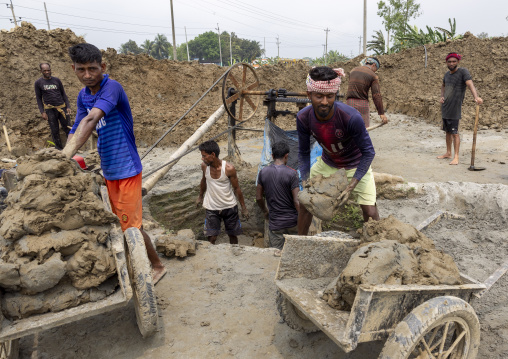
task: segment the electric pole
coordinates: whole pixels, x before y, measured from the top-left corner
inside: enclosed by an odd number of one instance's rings
[[[50,30],[50,26],[49,21],[47,10],[46,4],[44,1],[44,6],[46,17],[48,28],[48,30]]]
[[[367,0],[364,0],[364,12],[363,31],[363,55],[366,56],[367,52],[366,44],[367,30]]]
[[[281,42],[279,42],[279,38],[278,34],[276,38],[277,42],[276,40],[277,48],[277,58],[280,58],[279,53],[279,46]]]
[[[230,33],[230,67],[233,63],[232,54],[232,33]]]
[[[188,61],[190,61],[189,50],[187,36],[186,30],[186,26],[184,26],[185,34],[186,43],[187,53]]]
[[[15,16],[14,9],[12,2],[12,0],[10,0],[10,9],[11,9],[13,17],[13,21],[15,25],[15,27],[18,27],[17,21]],[[7,5],[8,6],[9,8],[9,5]]]
[[[217,22],[217,26],[216,30],[218,31],[219,44],[220,58],[220,65],[222,68],[223,64],[222,59],[221,44],[220,31],[219,25]]]
[[[172,29],[173,45],[173,60],[176,61],[177,61],[177,52],[176,45],[175,28],[174,23],[173,4],[173,0],[170,0],[171,14]]]
[[[327,44],[328,32],[331,31],[327,28],[324,30],[326,33],[325,50],[325,67],[327,64],[327,54],[328,56]]]
[[[359,39],[359,56],[362,52],[361,51],[361,47],[362,41],[361,43],[362,39],[362,36],[360,36]]]

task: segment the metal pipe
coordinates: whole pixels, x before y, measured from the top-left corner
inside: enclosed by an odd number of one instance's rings
[[[153,148],[164,139],[164,137],[172,131],[178,123],[182,121],[189,112],[208,94],[230,70],[232,66],[230,66],[221,76],[220,78],[216,80],[214,84],[192,105],[190,109],[185,112],[185,114],[180,117],[171,127],[141,156],[141,160],[142,159],[149,153],[150,153]]]

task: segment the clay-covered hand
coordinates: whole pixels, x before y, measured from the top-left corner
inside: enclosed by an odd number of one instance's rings
[[[44,120],[48,121],[48,116],[46,112],[43,112],[41,115]]]
[[[241,211],[242,215],[245,220],[249,219],[250,214],[249,213],[246,207],[242,207]]]
[[[348,186],[340,195],[337,199],[337,203],[336,207],[340,207],[344,205],[347,201],[349,198],[352,189]]]
[[[67,108],[67,113],[70,117],[71,113],[72,113],[70,108]]]
[[[383,124],[387,124],[388,122],[387,116],[383,114],[384,115],[380,115],[380,117],[382,121]]]
[[[199,209],[202,203],[203,199],[203,197],[201,196],[199,196],[196,201],[195,204],[196,204],[196,208]]]

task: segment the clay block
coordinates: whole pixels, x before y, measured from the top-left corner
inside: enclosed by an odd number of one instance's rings
[[[14,290],[18,289],[21,283],[20,278],[19,270],[19,266],[15,264],[10,263],[6,263],[0,260],[0,287],[7,289]]]
[[[16,174],[16,170],[15,168],[4,171],[1,178],[7,191],[9,192],[14,189],[15,189],[17,182]]]
[[[177,234],[172,234],[161,236],[157,239],[157,243],[156,248],[158,252],[162,253],[168,257],[176,256],[182,258],[187,256],[190,254],[196,254],[196,246],[195,235],[191,229],[185,229],[177,232]]]
[[[67,264],[61,260],[61,253],[54,253],[48,260],[41,264],[36,260],[32,261],[27,264],[21,266],[19,272],[20,274],[21,286],[26,294],[32,294],[41,292],[53,287],[62,279],[66,272],[65,268]]]

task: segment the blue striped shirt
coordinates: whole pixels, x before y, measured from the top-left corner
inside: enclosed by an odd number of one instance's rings
[[[83,88],[78,95],[76,121],[70,133],[74,133],[80,122],[94,107],[99,109],[106,113],[104,117],[100,119],[96,126],[98,137],[97,147],[104,176],[107,180],[115,180],[128,178],[139,174],[142,170],[141,162],[137,150],[133,129],[133,119],[128,99],[126,94],[122,87],[117,81],[109,79],[109,75],[106,74],[100,85],[100,90],[93,96],[87,86]]]

